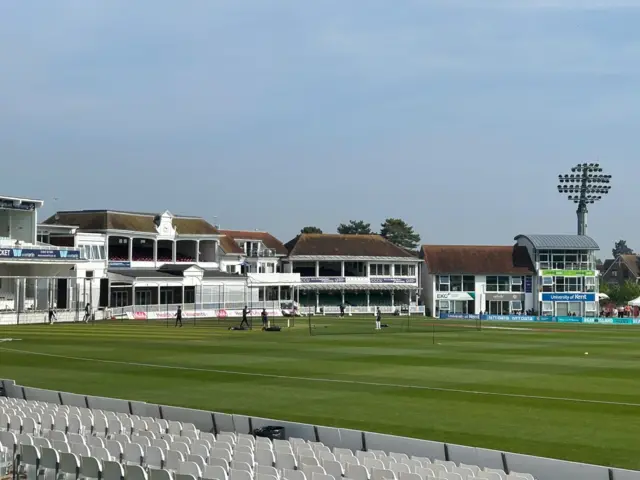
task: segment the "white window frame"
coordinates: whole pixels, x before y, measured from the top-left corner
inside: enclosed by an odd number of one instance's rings
[[[546,312],[552,313],[553,311],[553,302],[542,301],[542,312],[543,314]]]
[[[595,312],[597,311],[596,306],[596,302],[585,302],[585,312]]]
[[[554,284],[554,277],[549,276],[546,276],[542,277],[542,284],[545,286],[553,286]]]
[[[511,285],[522,285],[522,277],[518,276],[514,277],[511,277]]]
[[[511,311],[522,311],[523,309],[523,305],[521,300],[513,300],[515,301],[511,301]]]
[[[450,309],[450,300],[439,300],[438,303],[438,309],[442,311],[442,310],[446,310],[449,311]]]

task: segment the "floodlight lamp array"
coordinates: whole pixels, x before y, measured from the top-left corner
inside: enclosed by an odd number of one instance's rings
[[[568,199],[574,203],[592,204],[602,199],[610,190],[611,175],[603,174],[603,170],[598,163],[583,163],[571,168],[571,174],[558,175],[558,183],[557,188],[559,193],[566,194]]]

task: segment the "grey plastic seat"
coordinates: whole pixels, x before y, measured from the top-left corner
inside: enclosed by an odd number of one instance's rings
[[[159,469],[151,468],[149,470],[149,480],[173,480],[173,476],[172,473],[167,470],[163,469]]]
[[[72,453],[61,453],[60,458],[59,473],[64,475],[66,479],[77,480],[80,474],[81,464],[80,460],[78,456]]]
[[[41,458],[39,450],[33,445],[21,444],[19,448],[19,464],[20,468],[24,473],[27,479],[28,480],[36,480],[40,469],[40,464]]]
[[[41,457],[40,462],[40,473],[44,480],[56,480],[58,475],[60,462],[60,456],[58,452],[52,448],[48,447],[42,447],[40,450]]]
[[[80,475],[82,479],[95,479],[99,480],[102,479],[102,464],[97,458],[90,456],[82,456],[80,460],[81,462]]]

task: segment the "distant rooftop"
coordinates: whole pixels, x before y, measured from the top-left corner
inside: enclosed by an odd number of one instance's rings
[[[4,195],[0,195],[0,204],[4,202],[18,203],[28,203],[35,204],[38,208],[43,206],[44,202],[43,200],[32,199],[20,197],[8,196]]]
[[[582,235],[547,234],[519,234],[513,240],[518,241],[523,238],[527,240],[537,249],[548,249],[589,250],[599,250],[600,248],[596,242],[591,237]]]

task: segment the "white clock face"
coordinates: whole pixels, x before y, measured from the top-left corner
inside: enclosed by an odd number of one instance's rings
[[[163,225],[162,229],[162,233],[167,234],[169,233],[169,226],[165,224],[166,225]]]

